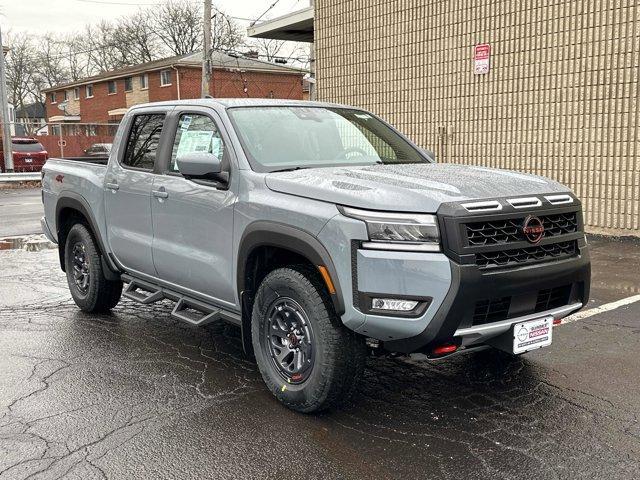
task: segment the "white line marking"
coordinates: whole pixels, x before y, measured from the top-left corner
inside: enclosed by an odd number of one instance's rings
[[[631,304],[640,301],[640,295],[633,296],[609,303],[591,309],[580,311],[563,319],[562,320],[561,324],[569,323],[584,319],[602,313],[617,309],[617,308]]]

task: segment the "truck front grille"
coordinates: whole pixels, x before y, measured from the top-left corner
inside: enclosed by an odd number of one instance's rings
[[[518,242],[526,241],[522,228],[527,216],[512,218],[500,220],[475,222],[466,224],[466,233],[469,246],[477,246],[500,245]],[[541,216],[539,217],[543,224],[544,228],[544,233],[543,238],[557,237],[557,236],[574,233],[578,230],[578,221],[576,212],[563,213]]]
[[[515,266],[521,264],[529,264],[543,261],[556,260],[568,258],[577,254],[578,249],[576,240],[563,242],[520,248],[491,252],[480,252],[476,253],[476,264],[482,269]]]

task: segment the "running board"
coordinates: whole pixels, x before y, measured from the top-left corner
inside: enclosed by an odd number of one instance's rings
[[[125,297],[143,304],[148,304],[156,302],[166,298],[162,291],[162,290],[155,286],[139,280],[132,279],[122,294]]]
[[[171,316],[194,326],[201,326],[206,325],[221,319],[221,310],[198,301],[184,297],[181,297],[176,304],[171,314]]]
[[[144,304],[150,304],[165,299],[177,302],[171,313],[171,316],[193,326],[202,326],[222,320],[240,327],[242,322],[240,314],[217,307],[208,303],[191,297],[168,288],[135,278],[127,274],[122,274],[122,280],[129,283],[123,292],[123,296],[137,302]]]

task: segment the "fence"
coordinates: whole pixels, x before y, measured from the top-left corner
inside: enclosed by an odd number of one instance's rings
[[[118,125],[117,123],[98,124],[96,123],[80,123],[68,124],[52,123],[47,125],[48,129],[48,134],[34,137],[42,144],[49,154],[50,157],[78,157],[87,155],[87,151],[90,147],[102,144],[112,144]],[[101,150],[97,147],[95,153],[100,154]]]

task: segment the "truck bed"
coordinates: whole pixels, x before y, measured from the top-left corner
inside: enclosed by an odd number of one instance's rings
[[[87,207],[94,218],[104,220],[104,183],[106,172],[106,163],[102,163],[102,157],[92,158],[82,157],[82,160],[71,158],[51,158],[47,161],[42,170],[43,174],[42,187],[45,215],[49,223],[48,225],[54,237],[57,231],[56,218],[56,211],[57,199],[61,192],[72,192]],[[100,234],[104,234],[104,224],[95,225],[99,229]]]

